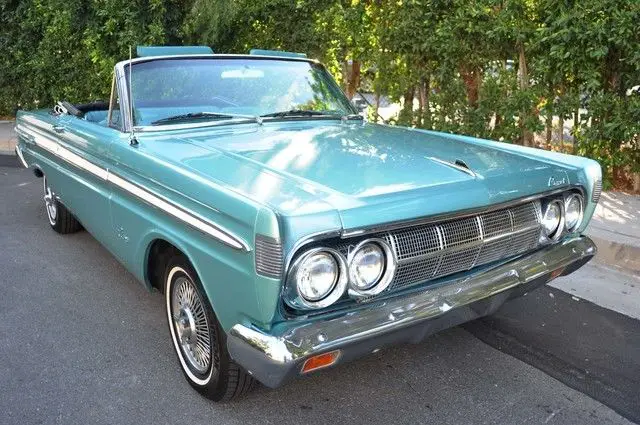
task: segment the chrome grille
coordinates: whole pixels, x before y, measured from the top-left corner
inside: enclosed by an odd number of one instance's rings
[[[535,201],[508,208],[444,222],[410,227],[385,234],[386,239],[390,241],[397,255],[398,267],[390,289],[414,283],[422,282],[470,269],[474,267],[518,255],[538,247],[540,232],[540,203]]]
[[[440,232],[438,228],[434,227],[426,227],[422,231],[408,230],[398,231],[392,235],[395,240],[396,250],[398,260],[404,260],[416,255],[422,255],[440,250],[442,248]]]
[[[257,273],[267,277],[280,278],[281,276],[283,264],[282,250],[282,246],[277,240],[258,234],[256,237],[255,264]]]

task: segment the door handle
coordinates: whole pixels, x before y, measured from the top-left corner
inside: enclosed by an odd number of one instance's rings
[[[54,124],[53,129],[56,133],[63,133],[65,130],[65,128],[61,126],[55,125]]]

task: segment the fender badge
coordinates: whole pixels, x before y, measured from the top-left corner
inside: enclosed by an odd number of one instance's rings
[[[560,178],[554,177],[553,176],[549,178],[548,182],[548,186],[550,187],[554,187],[564,185],[568,184],[567,183],[567,181],[565,177]]]

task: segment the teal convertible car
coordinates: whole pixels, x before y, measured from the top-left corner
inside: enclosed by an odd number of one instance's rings
[[[346,362],[394,343],[417,342],[438,331],[495,312],[505,301],[578,269],[597,253],[593,242],[582,234],[592,215],[601,191],[601,167],[592,160],[508,144],[437,132],[375,124],[362,119],[324,67],[300,54],[255,50],[245,55],[214,54],[208,47],[139,47],[137,57],[116,64],[110,101],[77,104],[61,101],[51,110],[19,111],[17,156],[42,179],[48,223],[61,235],[85,228],[149,288],[164,293],[169,334],[181,368],[190,384],[212,400],[228,400],[247,392],[257,381],[274,388],[295,377]]]

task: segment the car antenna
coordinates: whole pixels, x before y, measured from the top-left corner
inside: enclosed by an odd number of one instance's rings
[[[130,132],[130,138],[129,142],[131,146],[135,146],[139,144],[135,135],[133,117],[133,108],[132,85],[133,84],[132,77],[132,48],[130,45],[129,50],[129,82],[128,86],[129,108]]]

